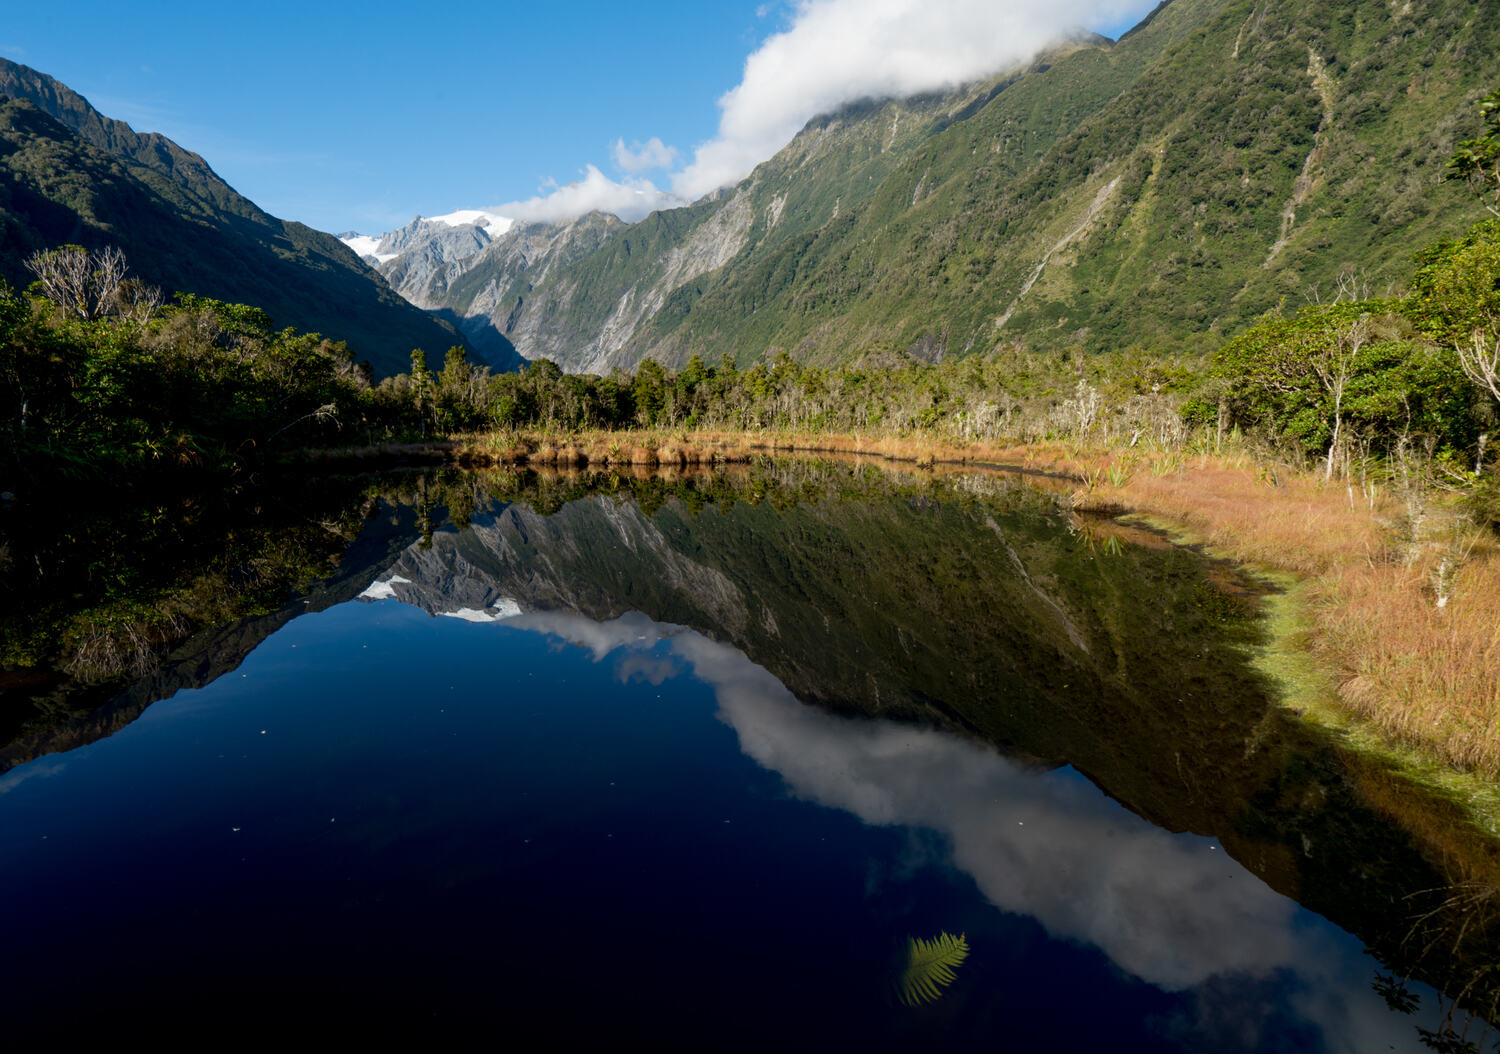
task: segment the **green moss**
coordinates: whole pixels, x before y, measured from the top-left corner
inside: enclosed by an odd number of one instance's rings
[[[1252,665],[1275,686],[1275,700],[1285,710],[1332,737],[1339,746],[1390,771],[1409,784],[1414,793],[1431,795],[1459,807],[1477,831],[1492,839],[1500,839],[1500,785],[1474,773],[1459,770],[1417,747],[1395,741],[1341,703],[1332,675],[1313,656],[1309,643],[1316,632],[1308,601],[1309,582],[1295,575],[1256,565],[1253,571],[1275,589],[1262,599],[1264,638],[1252,650]],[[1126,518],[1166,533],[1182,545],[1199,541],[1179,523],[1137,514]]]

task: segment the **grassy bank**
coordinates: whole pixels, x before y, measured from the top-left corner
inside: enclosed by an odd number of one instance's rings
[[[1020,446],[945,443],[911,436],[708,431],[552,432],[532,431],[463,436],[453,440],[448,456],[467,464],[526,464],[563,467],[685,466],[743,461],[769,453],[815,453],[878,457],[923,465],[1015,465],[1069,477],[1075,510],[1136,514],[1223,554],[1278,575],[1290,589],[1273,614],[1282,660],[1274,660],[1291,705],[1338,720],[1348,715],[1385,742],[1491,780],[1500,773],[1500,548],[1495,538],[1443,509],[1401,498],[1379,483],[1350,484],[1238,454],[1199,454],[1131,448],[1085,448],[1059,442]],[[1312,657],[1302,665],[1284,660],[1293,653]]]
[[[1317,474],[1270,468],[1243,458],[1102,454],[1081,460],[1087,482],[1078,504],[1120,507],[1179,524],[1219,552],[1295,577],[1294,599],[1305,628],[1297,631],[1342,705],[1397,744],[1420,748],[1454,767],[1494,778],[1500,775],[1500,676],[1500,547],[1493,536],[1440,509],[1414,509],[1377,489],[1326,482]],[[1288,687],[1305,700],[1317,693],[1317,686],[1292,680]]]

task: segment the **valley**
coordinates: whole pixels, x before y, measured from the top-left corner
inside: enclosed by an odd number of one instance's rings
[[[1500,636],[1500,22],[1477,0],[1164,0],[1131,28],[1090,30],[963,0],[853,12],[845,0],[759,9],[740,83],[717,100],[721,129],[688,153],[657,136],[614,140],[614,166],[500,205],[435,189],[564,104],[570,55],[559,53],[553,96],[519,75],[499,94],[487,74],[523,58],[519,42],[416,88],[329,37],[304,65],[345,78],[295,105],[327,115],[329,153],[303,152],[293,182],[344,179],[343,222],[326,230],[273,215],[219,175],[203,127],[139,132],[146,99],[81,93],[1,48],[0,193],[0,903],[32,904],[0,983],[38,1010],[15,1034],[73,1015],[82,1035],[143,1023],[159,983],[182,995],[165,1035],[202,1035],[253,998],[273,1031],[301,1018],[349,1034],[463,1037],[497,1004],[571,1021],[600,1044],[630,1030],[691,1049],[783,1042],[1014,1042],[1042,1049],[1494,1051],[1500,1011]],[[358,162],[336,156],[337,119],[371,111],[383,133]],[[414,157],[430,167],[430,210],[380,188]],[[619,96],[669,71],[604,48]],[[958,78],[931,64],[933,39],[966,71],[980,42],[1004,57]],[[682,1011],[637,995],[642,974],[672,979]],[[1014,13],[1022,48],[966,39]],[[250,176],[285,160],[224,147],[225,163]],[[859,68],[867,21],[891,70]],[[434,138],[451,110],[471,115],[462,135]]]

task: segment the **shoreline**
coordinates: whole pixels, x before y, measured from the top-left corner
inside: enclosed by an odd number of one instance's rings
[[[306,464],[448,463],[468,467],[523,465],[553,470],[701,468],[779,455],[865,459],[920,468],[1018,472],[1059,483],[1072,510],[1151,527],[1172,540],[1239,563],[1278,586],[1278,593],[1265,599],[1268,640],[1257,649],[1256,663],[1282,687],[1281,706],[1323,728],[1342,745],[1390,766],[1397,777],[1460,807],[1482,834],[1500,840],[1500,744],[1493,733],[1500,718],[1500,675],[1487,685],[1484,671],[1500,669],[1500,621],[1488,621],[1483,597],[1500,593],[1500,546],[1493,537],[1471,537],[1449,597],[1433,598],[1431,580],[1445,572],[1452,544],[1437,537],[1400,537],[1405,509],[1377,482],[1325,481],[1311,473],[1233,453],[1164,451],[1142,447],[1093,447],[1055,442],[1025,445],[946,442],[925,437],[709,430],[560,433],[535,430],[454,437],[442,441],[316,452],[300,460]]]

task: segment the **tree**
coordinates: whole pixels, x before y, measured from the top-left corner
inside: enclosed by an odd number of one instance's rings
[[[639,424],[649,427],[655,425],[660,421],[666,401],[667,383],[666,371],[656,360],[648,358],[639,362],[631,387]]]
[[[448,349],[442,369],[436,379],[435,390],[436,411],[439,426],[444,429],[471,428],[478,424],[482,415],[484,397],[488,383],[488,370],[484,367],[474,367],[467,360],[466,349],[455,345]]]
[[[1500,339],[1477,328],[1473,333],[1469,345],[1458,345],[1457,350],[1460,363],[1466,375],[1477,385],[1487,390],[1500,403]]]
[[[1488,129],[1478,137],[1460,142],[1448,164],[1448,178],[1465,181],[1491,214],[1500,217],[1500,89],[1481,100],[1478,110]]]
[[[418,416],[421,435],[425,437],[427,411],[431,402],[433,386],[433,377],[427,365],[425,350],[419,348],[413,350],[411,354],[412,371],[411,376],[412,393]]]
[[[1368,341],[1370,333],[1370,316],[1365,312],[1352,322],[1340,325],[1333,335],[1333,340],[1312,356],[1310,363],[1326,394],[1332,401],[1332,428],[1326,463],[1325,480],[1330,480],[1342,447],[1344,398],[1359,353]]]
[[[1272,316],[1225,346],[1216,357],[1211,373],[1224,381],[1224,405],[1233,423],[1254,428],[1276,440],[1296,445],[1307,457],[1327,457],[1326,477],[1331,477],[1352,436],[1377,453],[1393,451],[1402,441],[1423,434],[1442,447],[1463,448],[1474,440],[1476,429],[1468,386],[1451,349],[1422,340],[1389,301],[1366,301],[1309,307],[1290,319]],[[1218,406],[1189,404],[1185,411],[1206,420]]]
[[[161,303],[161,290],[127,277],[128,269],[123,251],[114,246],[92,251],[77,245],[66,245],[57,249],[35,252],[25,263],[36,278],[43,294],[67,316],[74,316],[86,322],[108,315],[128,317],[143,323],[149,320]]]

